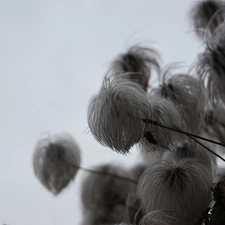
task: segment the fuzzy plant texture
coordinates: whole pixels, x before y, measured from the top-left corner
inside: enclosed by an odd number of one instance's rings
[[[91,99],[88,107],[87,120],[90,132],[99,143],[104,146],[106,151],[111,149],[119,154],[126,155],[131,152],[133,145],[137,148],[142,156],[143,162],[129,168],[114,164],[102,164],[89,169],[81,167],[81,154],[80,149],[71,135],[65,134],[50,135],[40,138],[36,145],[33,157],[34,173],[44,187],[55,195],[60,194],[75,178],[79,169],[88,172],[81,183],[81,199],[83,210],[83,219],[80,225],[185,225],[225,225],[225,169],[218,166],[218,157],[225,162],[222,156],[225,152],[225,2],[217,0],[204,0],[195,3],[189,11],[190,21],[194,29],[194,33],[205,47],[203,52],[199,53],[192,65],[186,72],[174,72],[180,65],[172,63],[162,68],[161,63],[161,54],[153,47],[140,44],[132,46],[126,51],[113,58],[112,62],[103,79],[100,90]],[[158,78],[158,86],[152,86],[153,71]]]

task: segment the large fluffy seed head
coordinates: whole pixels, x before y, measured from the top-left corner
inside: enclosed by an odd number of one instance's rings
[[[135,45],[137,46],[132,46],[126,53],[122,54],[119,55],[114,61],[112,65],[112,72],[114,77],[121,76],[123,73],[123,77],[128,79],[139,84],[140,85],[145,89],[143,90],[147,90],[148,84],[149,79],[150,79],[152,67],[153,68],[155,69],[157,73],[159,73],[160,67],[159,63],[160,59],[160,54],[155,49],[151,48],[143,47],[139,45]]]
[[[155,210],[157,211],[153,211],[145,215],[140,222],[139,225],[178,225],[178,221],[176,217],[175,218],[175,213],[170,211],[163,211]]]
[[[155,151],[162,152],[166,150],[170,149],[186,136],[178,134],[180,133],[178,133],[149,123],[146,123],[147,127],[146,128],[146,133],[145,134],[139,143],[138,143],[141,150],[146,151]],[[181,120],[181,116],[179,112],[175,106],[173,102],[166,99],[155,96],[150,96],[149,98],[149,102],[151,106],[152,114],[151,120],[155,121],[159,124],[175,128],[181,128],[182,121]],[[152,142],[152,136],[154,140]]]
[[[136,185],[125,180],[119,179],[119,178],[101,174],[91,174],[87,176],[82,185],[82,197],[83,209],[84,213],[87,211],[91,212],[98,216],[103,218],[107,218],[108,223],[118,223],[124,221],[126,218],[126,201],[129,193],[135,191]],[[107,165],[103,165],[95,168],[95,170],[100,171],[107,173],[118,175],[125,177],[129,177],[129,173],[123,169],[117,166]]]
[[[80,151],[77,145],[74,140],[70,135],[66,134],[59,134],[61,135],[56,135],[52,137],[46,137],[39,140],[36,146],[33,158],[33,165],[35,174],[43,185],[51,192],[56,195],[60,193],[74,178],[78,170],[81,160]]]
[[[204,38],[207,31],[208,32],[213,33],[216,28],[218,28],[219,25],[225,21],[225,3],[221,1],[217,0],[205,0],[197,2],[193,7],[192,7],[190,15],[193,25],[196,31],[197,36],[201,38]]]
[[[219,37],[218,38],[212,37],[212,38],[208,40],[206,49],[203,53],[199,54],[198,59],[196,66],[196,70],[201,80],[205,83],[210,96],[213,103],[218,103],[221,99],[221,101],[225,102],[225,90],[224,86],[225,78],[225,44],[224,33],[220,34],[221,33],[218,33]],[[220,36],[224,37],[222,38],[224,39],[220,39]],[[225,26],[224,29],[225,31]]]
[[[112,149],[124,154],[128,152],[131,147],[139,141],[142,137],[144,133],[145,128],[145,124],[141,120],[141,118],[148,118],[151,114],[150,109],[150,105],[147,97],[143,89],[138,85],[132,82],[124,80],[118,80],[111,82],[109,80],[105,80],[98,95],[94,97],[89,106],[88,115],[88,123],[91,131],[95,138],[102,144],[111,148]]]
[[[139,181],[138,188],[138,194],[144,209],[146,213],[156,210],[174,211],[181,225],[188,225],[193,224],[210,202],[211,198],[211,171],[201,163],[193,159],[186,159],[176,164],[173,162],[163,162],[154,164],[154,165],[146,170]]]
[[[204,121],[204,115],[205,109],[207,102],[207,93],[205,88],[203,84],[197,79],[191,76],[187,75],[180,74],[178,75],[174,75],[168,79],[165,79],[163,83],[159,88],[155,90],[155,94],[162,97],[166,98],[174,103],[181,116],[182,124],[182,129],[194,133],[200,133],[203,127]]]

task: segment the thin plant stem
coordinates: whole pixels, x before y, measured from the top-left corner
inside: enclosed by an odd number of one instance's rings
[[[208,117],[215,122],[219,124],[225,128],[225,124],[224,123],[220,121],[216,118],[208,114],[206,116]]]
[[[225,159],[223,158],[219,155],[206,146],[195,138],[190,136],[188,137],[193,140],[197,143],[203,147],[211,153],[213,154],[225,162]]]
[[[198,135],[187,132],[179,129],[170,127],[165,125],[160,124],[155,121],[153,121],[149,119],[142,119],[142,121],[146,123],[150,123],[157,126],[167,129],[180,133],[182,133],[188,136],[190,136],[201,139],[205,141],[210,142],[214,144],[215,144],[225,147],[225,144],[209,139],[203,137]]]
[[[116,174],[108,173],[108,172],[93,170],[94,169],[89,169],[79,166],[75,166],[75,165],[73,166],[77,169],[80,169],[84,171],[89,173],[101,175],[106,176],[110,176],[115,178],[120,179],[124,181],[126,181],[137,185],[138,183],[138,181],[130,178],[121,176]]]
[[[160,127],[167,129],[172,130],[176,132],[181,133],[187,136],[203,147],[210,152],[225,162],[225,159],[223,158],[219,155],[206,146],[202,143],[195,138],[198,138],[209,142],[220,145],[225,146],[224,144],[217,142],[214,141],[209,139],[204,138],[200,136],[189,133],[179,129],[173,128],[160,124],[159,124],[155,121],[153,121],[149,119],[143,119],[142,118],[143,122],[147,123],[147,122]]]

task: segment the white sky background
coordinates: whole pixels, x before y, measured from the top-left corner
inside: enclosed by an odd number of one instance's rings
[[[9,225],[77,225],[81,221],[82,215],[80,203],[80,185],[85,172],[80,172],[73,183],[56,198],[42,186],[34,174],[32,166],[32,155],[35,144],[40,135],[45,131],[56,133],[65,131],[71,133],[82,150],[82,165],[86,167],[106,162],[116,161],[128,165],[135,162],[139,156],[135,148],[129,157],[119,155],[108,148],[103,147],[89,134],[83,133],[87,127],[87,110],[90,99],[99,90],[103,76],[107,70],[110,62],[119,53],[124,52],[128,46],[136,41],[141,42],[154,41],[153,46],[161,51],[164,63],[185,62],[189,65],[195,60],[197,54],[200,50],[200,44],[196,39],[193,33],[188,33],[191,29],[188,22],[188,11],[194,1],[168,0],[149,1],[119,0],[108,1],[104,0],[60,0],[41,0],[37,1],[25,0],[0,0],[0,74],[1,78],[0,87],[0,142],[1,146],[0,169],[0,225],[5,223]]]

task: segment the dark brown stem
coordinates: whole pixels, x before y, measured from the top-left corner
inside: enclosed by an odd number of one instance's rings
[[[225,145],[221,143],[208,139],[205,138],[197,135],[186,132],[182,130],[176,128],[172,128],[161,124],[159,124],[155,121],[153,121],[149,119],[143,119],[142,118],[143,122],[147,123],[147,122],[160,127],[167,129],[172,130],[176,132],[181,133],[187,136],[203,147],[207,150],[213,154],[218,157],[225,162],[225,159],[223,158],[219,155],[206,146],[195,138],[198,138],[209,142],[220,145],[225,147]]]
[[[75,165],[73,166],[77,169],[80,169],[86,172],[105,176],[110,176],[115,178],[120,179],[124,181],[126,181],[137,185],[138,183],[139,182],[130,178],[121,176],[116,174],[109,173],[107,172],[94,170],[85,168],[79,166],[75,166]]]
[[[190,133],[179,129],[170,127],[160,124],[155,121],[153,121],[149,119],[142,119],[143,122],[147,123],[147,122],[160,127],[167,129],[172,130],[176,132],[184,134],[188,136],[190,136],[201,139],[205,141],[210,142],[214,144],[215,144],[225,147],[225,144],[209,139],[199,136],[195,134]]]

